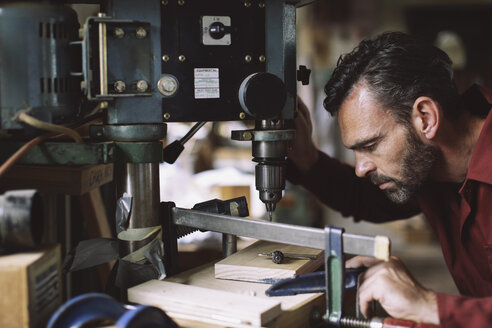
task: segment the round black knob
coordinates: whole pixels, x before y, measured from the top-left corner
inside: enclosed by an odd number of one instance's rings
[[[219,22],[215,22],[211,24],[209,28],[209,33],[211,37],[215,39],[219,39],[223,38],[226,33],[226,29],[223,23]]]
[[[285,86],[282,80],[272,73],[260,72],[251,75],[244,79],[239,90],[239,101],[244,111],[256,119],[272,119],[277,117],[281,113],[286,101],[287,94]]]

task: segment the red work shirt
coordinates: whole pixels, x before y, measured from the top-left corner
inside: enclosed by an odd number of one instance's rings
[[[437,300],[441,327],[492,327],[492,114],[490,110],[492,101],[492,92],[475,85],[463,95],[465,106],[475,113],[486,118],[478,140],[475,146],[465,181],[461,186],[451,183],[429,182],[424,185],[414,202],[402,206],[391,202],[381,190],[366,178],[358,178],[353,167],[342,163],[320,152],[319,160],[304,176],[290,163],[287,168],[287,177],[294,183],[302,185],[316,195],[322,202],[339,211],[345,216],[353,216],[356,221],[363,220],[374,222],[384,222],[406,218],[422,212],[435,232],[441,244],[444,258],[461,295],[452,295],[437,293]]]

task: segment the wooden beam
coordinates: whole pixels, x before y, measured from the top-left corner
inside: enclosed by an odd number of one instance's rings
[[[113,163],[108,164],[91,165],[77,166],[42,166],[16,165],[10,168],[5,175],[0,178],[0,184],[3,189],[36,189],[43,192],[50,192],[74,195],[81,195],[99,187],[108,182],[113,181]]]

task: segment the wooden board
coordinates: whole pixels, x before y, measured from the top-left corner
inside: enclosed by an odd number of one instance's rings
[[[262,241],[258,241],[253,244],[238,252],[215,264],[215,278],[222,279],[267,283],[271,283],[280,279],[291,278],[301,274],[312,272],[324,264],[324,258],[322,250],[298,246]],[[259,253],[268,253],[279,250],[285,253],[307,254],[318,255],[317,259],[313,260],[303,259],[291,259],[285,258],[282,264],[274,264],[270,258],[258,256]]]
[[[310,314],[313,307],[317,307],[324,312],[325,301],[325,297],[323,293],[311,294],[302,294],[290,296],[276,297],[268,297],[264,292],[271,286],[267,284],[227,280],[219,280],[214,278],[214,263],[211,263],[186,271],[174,276],[166,278],[165,281],[178,283],[186,285],[208,288],[213,290],[224,291],[238,295],[246,295],[252,297],[256,300],[266,299],[280,302],[281,308],[281,313],[272,321],[266,324],[265,327],[278,328],[288,328],[309,327],[309,322]],[[173,319],[183,328],[214,327],[251,327],[251,325],[233,325],[231,322],[206,320],[197,316],[196,317],[193,312],[189,314],[170,314]],[[132,298],[133,291],[129,293],[129,301],[136,302]],[[140,288],[137,286],[130,289],[130,291]],[[158,306],[158,304],[152,304]]]
[[[172,317],[187,317],[198,318],[212,323],[220,321],[229,323],[232,326],[262,326],[271,321],[281,313],[280,302],[273,299],[258,299],[249,295],[236,294],[229,292],[165,281],[152,280],[135,287],[128,289],[128,299],[133,302],[156,306],[162,309]]]
[[[15,165],[9,169],[6,173],[0,180],[0,183],[4,189],[37,189],[44,192],[53,192],[74,195],[80,195],[99,187],[104,184],[113,180],[113,163],[108,164],[91,165],[75,166],[43,166]]]

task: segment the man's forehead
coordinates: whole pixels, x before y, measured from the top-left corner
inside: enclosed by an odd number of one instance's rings
[[[394,121],[391,115],[387,111],[383,110],[368,88],[363,85],[359,85],[351,92],[341,105],[338,115],[338,120],[341,132],[342,140],[345,145],[350,145],[361,140],[361,138],[377,136],[381,131],[390,121]]]

